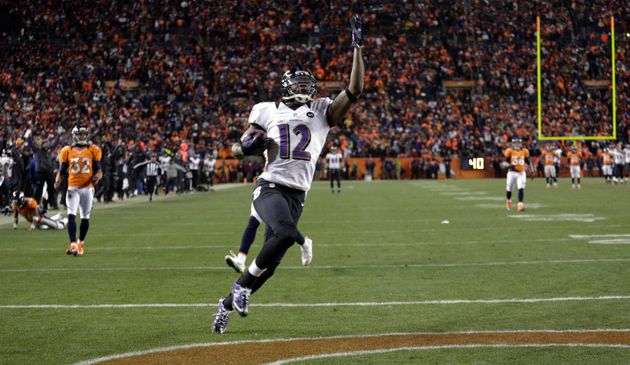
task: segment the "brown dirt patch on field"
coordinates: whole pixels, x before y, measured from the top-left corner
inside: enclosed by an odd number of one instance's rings
[[[209,346],[175,350],[128,357],[104,362],[103,364],[224,364],[235,364],[239,365],[260,364],[285,359],[314,355],[371,350],[392,349],[407,347],[456,345],[502,345],[589,344],[612,345],[630,345],[630,332],[626,331],[538,332],[498,332],[427,334],[405,334],[359,337],[321,338],[288,340],[282,340],[271,342],[244,342],[236,344],[218,344]]]

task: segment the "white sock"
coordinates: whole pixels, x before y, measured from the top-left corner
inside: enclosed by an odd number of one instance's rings
[[[267,269],[262,269],[257,266],[256,261],[257,260],[253,260],[251,264],[248,269],[248,272],[252,275],[256,277],[260,277]]]
[[[248,255],[241,252],[239,252],[237,256],[237,261],[240,263],[245,264],[247,256]]]

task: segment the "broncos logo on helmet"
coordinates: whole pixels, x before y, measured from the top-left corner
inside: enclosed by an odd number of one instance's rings
[[[522,139],[517,137],[513,137],[511,140],[511,148],[515,150],[519,150],[522,149],[522,143],[523,143]]]
[[[20,209],[25,203],[25,196],[23,192],[19,191],[15,191],[12,195],[12,202],[15,203]]]
[[[72,138],[73,144],[78,145],[87,145],[89,140],[89,134],[88,127],[85,125],[76,125],[72,130]]]
[[[316,84],[317,81],[311,72],[299,66],[297,66],[287,71],[283,74],[281,82],[282,92],[282,97],[284,101],[295,101],[303,104],[313,100],[313,96],[317,94],[318,90]]]

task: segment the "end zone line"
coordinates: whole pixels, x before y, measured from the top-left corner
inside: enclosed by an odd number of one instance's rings
[[[555,302],[605,301],[630,300],[630,295],[617,295],[613,296],[603,296],[585,297],[581,296],[567,297],[537,298],[486,299],[475,299],[471,300],[465,299],[443,300],[405,301],[373,302],[303,303],[273,303],[251,304],[252,307],[276,308],[300,308],[349,306],[356,307],[388,306],[419,305],[444,305],[467,304],[521,304]],[[19,305],[0,305],[0,309],[118,309],[141,308],[197,308],[214,307],[215,303],[192,303],[188,304],[180,303],[148,303],[146,304],[43,304]]]
[[[78,362],[72,365],[89,365],[122,358],[152,354],[177,350],[186,350],[195,348],[210,347],[216,347],[257,343],[272,343],[294,341],[317,340],[337,340],[357,338],[367,338],[412,335],[467,335],[498,333],[521,333],[525,334],[532,333],[591,333],[628,332],[630,329],[616,329],[608,328],[606,329],[568,329],[564,330],[548,329],[542,329],[538,330],[534,329],[500,330],[471,330],[457,331],[435,332],[404,332],[386,333],[327,336],[301,337],[251,340],[244,340],[217,342],[195,343],[162,347],[116,354],[91,359]]]
[[[466,349],[489,348],[503,349],[508,348],[543,348],[556,347],[577,348],[581,347],[592,348],[613,348],[630,349],[630,345],[616,344],[609,344],[573,343],[569,344],[563,343],[551,343],[547,344],[481,344],[459,345],[455,344],[451,345],[415,346],[372,350],[365,350],[346,352],[330,353],[290,358],[262,364],[265,365],[281,365],[290,364],[295,362],[322,359],[382,354],[403,351],[439,350],[450,349]]]

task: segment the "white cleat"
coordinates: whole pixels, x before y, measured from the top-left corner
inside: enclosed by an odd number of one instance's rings
[[[311,238],[305,237],[305,241],[303,245],[301,247],[302,258],[302,262],[303,266],[308,266],[311,264],[313,255],[312,250],[312,242]]]
[[[228,266],[232,267],[236,271],[239,273],[243,273],[245,270],[245,263],[239,260],[237,255],[236,255],[231,251],[225,256],[225,260]]]

